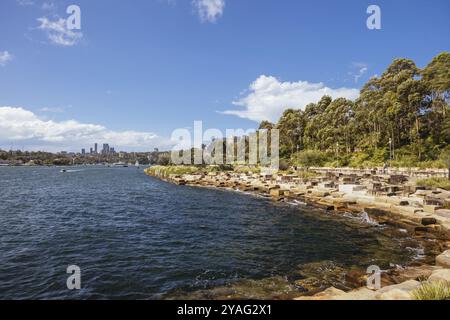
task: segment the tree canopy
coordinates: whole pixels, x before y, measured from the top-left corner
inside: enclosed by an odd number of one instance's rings
[[[447,147],[450,141],[450,109],[449,105],[450,91],[450,53],[444,51],[434,58],[425,68],[421,69],[410,59],[395,59],[381,76],[372,78],[362,87],[358,100],[352,101],[343,98],[333,99],[325,95],[319,102],[307,105],[304,109],[287,109],[275,125],[265,121],[259,127],[266,129],[276,128],[280,130],[280,155],[284,158],[295,158],[296,152],[314,151],[323,153],[346,166],[358,157],[380,164],[389,160],[410,162],[412,164],[419,162],[438,160],[442,151]]]

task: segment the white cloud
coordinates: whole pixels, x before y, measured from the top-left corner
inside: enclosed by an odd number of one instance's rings
[[[62,18],[57,18],[56,20],[52,21],[46,17],[42,17],[37,19],[40,23],[38,29],[43,30],[52,44],[64,46],[71,46],[75,45],[82,39],[83,35],[80,31],[76,30],[68,30],[66,20]]]
[[[42,112],[55,113],[62,113],[64,112],[64,108],[60,107],[53,107],[55,108],[48,107],[44,107],[38,110]]]
[[[367,67],[363,67],[359,69],[358,73],[354,74],[354,78],[356,84],[357,83],[361,77],[362,76],[368,71],[368,68]]]
[[[0,51],[0,66],[5,66],[8,62],[12,60],[13,57],[12,56],[8,51]]]
[[[95,143],[107,143],[119,150],[149,151],[156,147],[163,148],[173,145],[170,141],[150,132],[126,131],[114,131],[100,125],[92,124],[86,124],[73,120],[62,121],[44,120],[40,118],[32,112],[19,107],[14,107],[4,106],[0,108],[0,143],[7,145],[12,142],[19,143],[29,149],[35,150],[39,148],[43,148],[50,151],[71,150],[76,151],[83,147],[87,148]]]
[[[327,87],[322,83],[310,83],[306,81],[290,82],[280,82],[276,77],[262,75],[250,85],[248,94],[238,100],[233,102],[234,105],[244,107],[244,110],[228,110],[221,113],[230,115],[234,115],[255,121],[270,120],[268,121],[276,122],[285,110],[289,108],[303,108],[310,103],[316,103],[325,95],[329,95],[334,99],[342,97],[354,100],[359,96],[359,90],[351,88],[340,88],[334,89]]]
[[[44,10],[48,10],[50,11],[55,10],[56,7],[54,3],[52,2],[44,2],[41,7]]]
[[[30,0],[16,0],[17,3],[22,6],[29,6],[34,5],[34,1]]]
[[[352,76],[354,80],[355,83],[358,83],[360,79],[363,75],[367,73],[368,69],[368,65],[366,63],[360,62],[353,62],[352,65],[352,69],[354,69],[354,71],[348,72],[348,75]]]
[[[193,0],[192,3],[196,10],[202,22],[214,22],[223,15],[223,13],[225,6],[225,0]]]

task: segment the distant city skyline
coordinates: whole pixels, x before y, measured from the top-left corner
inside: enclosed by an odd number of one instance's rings
[[[77,151],[75,149],[74,151],[62,150],[56,151],[60,153],[65,153],[67,152],[85,155],[105,155],[114,154],[118,152],[125,152],[123,151],[118,151],[112,146],[108,143],[103,143],[103,148],[98,153],[98,143],[93,143],[93,147],[89,147],[89,153],[85,147]],[[41,150],[28,150],[24,148],[14,148],[12,144],[9,149],[1,148],[0,146],[0,150],[7,151],[43,151]],[[152,150],[148,150],[147,152],[153,152]]]
[[[366,25],[367,7],[373,2],[356,0],[338,1],[327,0],[305,1],[292,0],[274,1],[207,0],[203,1],[160,0],[134,1],[2,0],[0,6],[0,149],[8,150],[12,144],[27,150],[57,151],[62,150],[77,152],[95,142],[105,141],[123,151],[167,150],[175,143],[170,140],[171,132],[178,128],[191,128],[195,120],[202,120],[205,127],[223,130],[230,128],[255,129],[261,120],[275,121],[286,108],[304,108],[307,103],[317,101],[323,94],[354,99],[358,97],[361,86],[373,76],[378,75],[397,57],[411,58],[421,68],[440,52],[449,50],[448,39],[450,2],[446,0],[433,0],[433,11],[425,1],[376,1],[382,12],[382,30],[369,30]],[[69,30],[66,25],[67,7],[74,4],[81,8],[81,30]]]

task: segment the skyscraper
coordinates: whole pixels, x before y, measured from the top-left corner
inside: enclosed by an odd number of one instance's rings
[[[109,144],[103,144],[103,147],[102,154],[106,154],[106,155],[110,153],[110,149]]]
[[[98,145],[96,142],[94,145],[94,153],[97,154],[98,152]]]

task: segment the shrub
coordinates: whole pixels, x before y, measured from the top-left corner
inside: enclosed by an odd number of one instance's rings
[[[234,167],[234,172],[237,173],[246,173],[250,172],[255,173],[260,173],[261,171],[262,170],[258,167],[252,167],[243,165],[239,165]]]
[[[157,164],[161,166],[166,166],[170,164],[171,159],[169,154],[160,154],[158,157]]]
[[[446,178],[439,178],[435,177],[433,178],[418,180],[416,183],[418,186],[430,188],[439,188],[443,189],[448,190],[450,191],[450,181]]]
[[[387,161],[389,157],[389,153],[387,148],[365,148],[364,151],[360,151],[354,152],[349,156],[346,162],[350,167],[359,168],[365,168],[382,167]]]
[[[294,161],[295,162],[304,167],[320,167],[324,165],[327,161],[329,157],[328,156],[325,152],[318,151],[314,150],[306,150],[299,153]]]
[[[201,170],[199,167],[191,166],[185,166],[179,165],[181,166],[153,166],[147,169],[146,170],[147,173],[158,176],[167,177],[172,174],[178,175],[189,174],[195,174],[201,172]]]
[[[416,300],[445,300],[450,298],[450,282],[446,281],[435,281],[437,282],[425,283],[423,284],[417,289],[412,292],[412,297]]]
[[[279,162],[279,170],[284,171],[288,170],[290,166],[289,167],[289,163],[288,161],[284,159],[280,159]]]
[[[311,171],[298,171],[297,174],[299,178],[306,179],[314,178],[320,175],[316,173]]]

